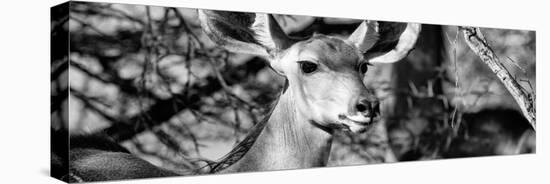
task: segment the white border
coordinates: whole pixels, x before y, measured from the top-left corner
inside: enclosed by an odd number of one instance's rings
[[[1,31],[0,78],[2,86],[0,94],[1,115],[0,138],[1,143],[0,160],[0,183],[63,183],[48,177],[49,165],[49,35],[50,30],[49,7],[64,2],[60,0],[28,0],[24,1],[3,1],[1,13]],[[548,55],[543,50],[549,51],[548,46],[549,22],[543,17],[549,17],[548,6],[544,1],[518,0],[485,1],[477,0],[458,0],[454,2],[431,0],[383,0],[379,1],[357,0],[337,0],[322,2],[318,0],[189,0],[104,0],[98,2],[110,2],[233,10],[357,18],[367,17],[373,19],[455,25],[464,25],[537,30],[537,77],[540,81],[549,75],[542,69],[548,69]],[[537,154],[526,155],[444,160],[331,168],[226,175],[137,180],[110,183],[211,183],[215,184],[238,183],[342,183],[488,183],[544,183],[549,170],[547,131],[548,113],[548,84],[537,83],[538,124],[537,141]]]

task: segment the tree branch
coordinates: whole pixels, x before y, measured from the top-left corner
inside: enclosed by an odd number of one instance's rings
[[[460,26],[459,28],[463,33],[465,40],[467,44],[481,59],[496,75],[504,85],[513,97],[519,106],[522,112],[525,117],[529,122],[533,129],[535,131],[536,121],[535,112],[534,96],[528,94],[523,87],[519,85],[519,84],[504,66],[491,48],[486,41],[484,37],[479,28],[471,27],[464,27]]]
[[[124,141],[133,138],[135,135],[144,131],[150,130],[150,127],[155,127],[167,121],[175,115],[184,110],[196,105],[202,100],[202,96],[208,96],[221,89],[221,87],[212,76],[206,79],[205,85],[198,84],[193,86],[191,92],[186,95],[178,94],[174,94],[171,98],[165,99],[157,100],[155,104],[151,105],[149,109],[123,121],[115,124],[103,131],[105,132],[118,142]],[[148,121],[143,121],[142,116],[147,116],[149,117]]]

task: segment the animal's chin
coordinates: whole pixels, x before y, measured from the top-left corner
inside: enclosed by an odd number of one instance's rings
[[[355,116],[351,116],[340,114],[337,120],[334,120],[329,123],[326,123],[322,124],[312,120],[310,122],[314,125],[327,130],[336,130],[348,132],[353,133],[363,133],[369,129],[372,125],[374,122],[378,120],[378,117],[367,117],[360,115]]]
[[[369,124],[364,124],[355,122],[353,121],[345,120],[340,122],[343,126],[342,125],[342,130],[347,131],[353,133],[362,133],[366,131],[369,126],[367,125]]]
[[[372,117],[356,116],[340,116],[339,122],[343,125],[345,126],[344,130],[353,133],[362,133],[366,131],[374,121],[376,119],[370,118]]]

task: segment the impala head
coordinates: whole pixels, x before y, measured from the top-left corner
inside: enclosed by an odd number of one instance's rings
[[[378,101],[372,91],[368,90],[363,83],[363,77],[372,63],[390,63],[395,62],[405,57],[415,44],[420,28],[419,24],[393,23],[381,23],[374,21],[363,21],[357,29],[347,38],[342,38],[324,35],[315,35],[306,39],[298,39],[287,36],[274,18],[267,14],[260,14],[199,10],[199,17],[202,27],[211,39],[231,51],[257,55],[266,58],[273,70],[287,78],[289,87],[286,92],[291,96],[300,114],[306,116],[307,121],[324,128],[349,130],[353,132],[361,132],[379,116]]]

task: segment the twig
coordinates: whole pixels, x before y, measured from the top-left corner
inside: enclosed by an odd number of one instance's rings
[[[459,30],[457,29],[456,31],[454,40],[452,42],[448,34],[446,34],[446,37],[451,45],[452,49],[452,58],[454,66],[455,86],[455,98],[457,97],[462,101],[462,105],[465,106],[464,97],[463,99],[462,93],[460,89],[460,81],[458,64],[457,59],[457,49],[456,45],[458,40]],[[455,105],[455,106],[452,113],[451,120],[451,128],[454,128],[455,124],[456,117],[458,110],[458,105]],[[454,134],[450,136],[454,136]]]
[[[526,71],[523,67],[522,67],[514,60],[508,56],[506,56],[509,62],[510,62],[515,66],[521,70],[523,74],[524,73],[525,75]]]
[[[87,27],[94,31],[100,35],[104,37],[109,37],[109,35],[103,32],[103,31],[91,24],[74,16],[70,16],[70,19],[75,21],[79,23],[84,27]]]
[[[71,88],[70,91],[71,95],[72,95],[83,102],[84,106],[88,108],[92,111],[95,112],[108,121],[112,123],[118,123],[121,117],[114,117],[105,112],[98,107],[92,103],[90,98],[83,94],[79,91],[75,89]]]
[[[518,104],[523,114],[529,122],[534,131],[535,130],[536,124],[535,110],[535,106],[531,99],[533,98],[526,94],[525,91],[511,75],[508,71],[499,60],[495,53],[489,46],[479,28],[471,27],[464,27],[460,26],[459,29],[463,32],[465,40],[467,44],[496,75],[501,81],[516,101]]]

